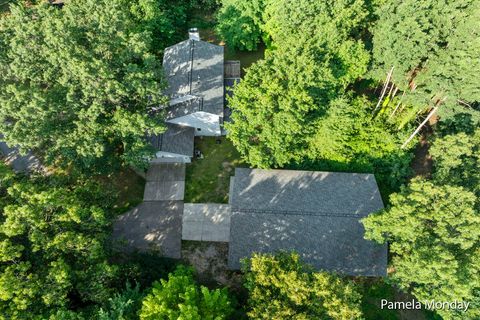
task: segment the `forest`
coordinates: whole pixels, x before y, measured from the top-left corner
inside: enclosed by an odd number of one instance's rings
[[[65,0],[60,8],[45,0],[17,1],[0,4],[0,132],[5,143],[36,155],[48,169],[48,174],[17,172],[0,162],[0,319],[200,319],[480,319],[480,65],[480,0],[322,0]],[[244,262],[238,287],[203,282],[188,263],[158,256],[155,252],[121,253],[110,238],[114,219],[131,206],[111,178],[132,167],[143,171],[156,154],[144,135],[165,132],[165,116],[152,114],[152,106],[168,102],[162,59],[165,48],[186,39],[189,27],[210,21],[211,32],[231,51],[244,53],[265,51],[262,57],[243,70],[244,74],[228,101],[233,114],[226,125],[227,137],[243,162],[254,168],[268,168],[374,173],[386,208],[362,220],[366,239],[389,245],[388,277],[378,280],[313,270],[294,252],[255,254]],[[396,296],[407,299],[470,302],[467,311],[442,309],[406,315],[378,308],[378,299]]]

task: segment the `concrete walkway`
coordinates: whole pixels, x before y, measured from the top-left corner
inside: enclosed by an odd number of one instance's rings
[[[182,239],[185,240],[204,241],[225,242],[229,242],[230,230],[230,222],[231,210],[229,205],[223,204],[184,204],[183,220],[182,227]]]

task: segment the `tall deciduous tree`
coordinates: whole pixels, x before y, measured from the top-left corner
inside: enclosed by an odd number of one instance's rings
[[[102,194],[100,187],[94,183],[87,183],[75,185],[65,185],[63,181],[57,178],[44,178],[31,181],[16,177],[3,164],[0,168],[0,189],[2,205],[0,215],[0,314],[8,319],[45,319],[54,314],[72,314],[69,310],[72,305],[82,306],[91,303],[103,303],[111,294],[111,284],[116,274],[116,268],[108,262],[106,244],[108,240],[111,215],[108,209],[110,199]]]
[[[68,1],[61,10],[42,2],[32,6],[12,6],[10,14],[3,16],[0,22],[0,130],[9,144],[20,146],[22,150],[30,149],[42,154],[48,164],[73,165],[86,169],[110,167],[120,156],[126,163],[140,165],[154,153],[144,139],[145,133],[161,133],[163,128],[161,116],[150,117],[148,113],[150,106],[165,102],[161,91],[164,87],[160,61],[153,53],[158,44],[154,38],[165,28],[165,16],[158,11],[156,2],[147,0],[126,1],[87,0],[83,1]],[[165,33],[165,41],[171,36]]]
[[[247,50],[252,51],[257,49],[257,45],[261,40],[262,36],[263,14],[265,0],[221,0],[221,7],[217,16],[218,23],[216,28],[217,32],[220,36],[230,47],[242,50]]]
[[[360,301],[360,296],[353,284],[334,275],[323,272],[313,272],[300,262],[298,254],[280,253],[276,255],[266,254],[262,255],[254,254],[245,266],[246,278],[245,286],[249,292],[248,308],[249,306],[248,316],[252,319],[355,319],[361,318]]]
[[[440,183],[447,184],[453,184],[462,186],[475,193],[480,198],[480,128],[477,128],[473,133],[461,133],[449,135],[435,139],[430,151],[431,156],[435,162],[435,171],[433,175],[434,179]]]
[[[391,276],[402,289],[410,290],[415,297],[420,300],[452,301],[456,300],[471,301],[479,293],[474,293],[480,286],[480,223],[480,216],[478,212],[478,198],[471,192],[461,187],[445,185],[437,185],[429,181],[414,180],[399,193],[390,197],[391,206],[378,214],[369,216],[363,220],[366,231],[366,238],[382,243],[386,241],[390,242],[390,250],[393,255],[391,263],[396,271]],[[454,312],[449,310],[436,310],[446,319],[455,319]],[[479,316],[478,309],[472,307],[467,315],[473,319]]]
[[[461,111],[474,112],[475,105],[480,101],[480,86],[476,78],[480,70],[480,35],[478,25],[480,18],[480,2],[473,0],[442,1],[430,0],[396,0],[385,2],[378,12],[379,19],[372,31],[373,39],[374,76],[379,80],[383,80],[387,71],[394,67],[391,81],[407,94],[402,101],[413,106],[416,111],[426,109],[441,101],[440,115],[446,117]]]
[[[183,266],[179,266],[173,273],[169,274],[168,280],[163,280],[153,283],[152,292],[144,298],[140,314],[140,319],[161,319],[174,320],[179,319],[218,320],[227,319],[233,310],[226,289],[222,289],[210,290],[203,286],[198,286],[195,282],[193,276],[193,269]]]
[[[354,38],[353,34],[361,28],[366,13],[361,0],[321,2],[284,0],[276,2],[267,2],[265,11],[266,23],[265,30],[272,39],[272,49],[267,52],[267,58],[249,68],[245,77],[235,89],[230,105],[233,111],[231,124],[226,125],[230,138],[243,156],[253,165],[263,167],[277,167],[300,159],[308,147],[306,141],[309,135],[315,131],[316,120],[323,115],[328,108],[329,102],[356,79],[366,72],[369,56],[362,42]]]

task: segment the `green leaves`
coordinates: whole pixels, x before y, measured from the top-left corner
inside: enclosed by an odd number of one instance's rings
[[[318,123],[328,109],[330,101],[365,72],[370,57],[362,42],[353,38],[354,31],[361,28],[366,16],[362,1],[335,1],[330,3],[306,1],[267,1],[263,14],[264,30],[272,40],[271,48],[267,53],[265,59],[251,66],[242,80],[235,88],[233,97],[229,100],[232,111],[232,122],[226,125],[229,137],[243,157],[252,165],[265,168],[270,167],[280,167],[293,162],[299,162],[309,151],[309,138],[318,130]]]
[[[71,303],[80,303],[103,302],[110,294],[110,284],[116,272],[116,268],[110,265],[107,260],[106,242],[108,237],[111,215],[107,210],[110,200],[99,194],[99,187],[92,182],[82,184],[68,185],[61,179],[53,176],[48,178],[33,178],[29,181],[23,178],[12,176],[12,173],[5,170],[6,166],[2,165],[0,172],[6,171],[0,180],[11,179],[9,186],[2,186],[1,202],[5,204],[1,211],[0,236],[0,314],[12,318],[47,318],[53,312],[68,308]],[[76,297],[76,301],[70,300],[73,293]]]
[[[211,291],[207,288],[196,284],[193,278],[193,269],[183,266],[179,266],[173,273],[169,274],[168,281],[163,279],[153,284],[152,291],[143,301],[140,313],[140,319],[169,319],[216,320],[226,319],[233,310],[231,302],[225,289],[218,289]]]
[[[153,153],[144,138],[145,133],[157,133],[163,131],[163,119],[148,118],[149,107],[166,102],[162,92],[165,86],[159,59],[154,55],[158,43],[156,37],[160,31],[153,26],[164,14],[155,2],[140,0],[131,5],[136,11],[129,11],[130,7],[124,0],[106,1],[86,1],[67,3],[61,11],[43,4],[27,7],[15,6],[10,14],[2,17],[0,23],[0,75],[0,129],[10,145],[18,144],[24,150],[33,150],[43,155],[47,163],[65,167],[73,165],[82,171],[108,171],[117,162],[124,158],[128,164],[143,165]],[[140,11],[146,14],[141,17],[137,15]]]
[[[236,49],[252,51],[256,50],[259,42],[260,42],[263,35],[261,28],[262,28],[262,17],[265,0],[224,0],[220,1],[222,5],[217,16],[218,23],[216,27],[216,31],[226,42],[229,46]]]
[[[247,260],[244,268],[245,276],[245,286],[249,292],[248,304],[249,308],[248,316],[253,319],[361,319],[360,296],[353,283],[342,279],[337,276],[323,272],[313,272],[301,263],[298,254],[292,253],[278,253],[277,255],[263,254],[254,254],[251,259]]]
[[[407,92],[404,101],[415,107],[416,111],[420,111],[444,98],[440,112],[444,119],[460,112],[476,113],[470,106],[476,102],[480,101],[480,91],[476,76],[480,70],[480,37],[477,26],[480,18],[480,5],[478,1],[436,1],[428,0],[416,1],[407,1],[389,1],[384,3],[377,12],[379,19],[372,31],[373,37],[374,77],[382,81],[389,69],[394,66],[392,81],[402,90]]]
[[[463,186],[480,196],[480,173],[478,169],[480,166],[480,130],[478,127],[472,134],[460,133],[437,138],[434,142],[430,152],[436,164],[434,176],[435,180],[447,184],[455,184]]]
[[[379,213],[368,217],[363,220],[366,231],[366,238],[382,243],[388,241],[393,255],[391,263],[395,270],[391,277],[401,288],[410,290],[417,299],[422,300],[453,301],[454,299],[471,302],[478,298],[480,263],[480,201],[478,168],[479,128],[470,134],[460,133],[437,138],[430,149],[435,168],[432,181],[414,179],[398,193],[390,197],[391,206]],[[456,319],[458,315],[453,311],[445,310],[436,310],[445,319]],[[478,308],[473,307],[463,317],[470,319],[479,318]]]

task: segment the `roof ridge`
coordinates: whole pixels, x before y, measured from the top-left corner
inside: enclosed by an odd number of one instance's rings
[[[362,215],[359,214],[331,212],[313,211],[309,211],[305,210],[303,211],[283,210],[261,209],[250,209],[252,208],[246,209],[241,208],[232,205],[231,208],[232,212],[239,212],[250,213],[265,214],[278,215],[276,214],[292,215],[313,216],[348,217],[357,218]],[[365,214],[365,216],[367,215],[369,214]]]

